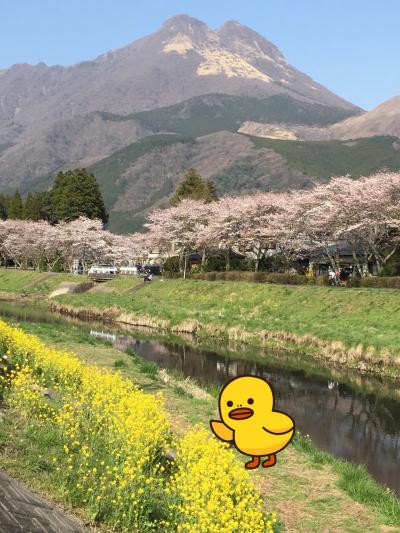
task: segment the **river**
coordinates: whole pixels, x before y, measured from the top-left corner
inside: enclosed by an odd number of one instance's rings
[[[371,378],[341,374],[334,370],[319,366],[314,362],[300,369],[294,354],[286,354],[284,358],[266,349],[240,349],[220,343],[216,346],[194,346],[195,339],[169,338],[162,339],[156,332],[144,332],[133,328],[123,330],[116,326],[71,321],[48,312],[0,302],[0,317],[39,323],[48,322],[71,323],[71,327],[78,328],[86,332],[88,336],[110,340],[116,348],[123,350],[132,349],[141,357],[155,363],[161,368],[178,371],[185,376],[189,376],[204,385],[222,385],[228,380],[246,373],[265,377],[272,385],[276,394],[276,407],[291,415],[301,433],[309,435],[316,446],[336,456],[364,465],[375,479],[400,494],[400,391],[398,385]]]

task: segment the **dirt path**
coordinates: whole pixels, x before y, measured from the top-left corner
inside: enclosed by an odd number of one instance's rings
[[[25,289],[31,288],[39,283],[42,283],[54,276],[57,274],[53,272],[49,272],[47,273],[46,273],[41,277],[32,281],[24,286],[24,290]]]
[[[34,533],[83,533],[85,530],[83,524],[77,519],[66,514],[62,511],[56,508],[55,505],[36,495],[27,489],[24,484],[9,477],[4,471],[0,470],[0,533],[15,533],[19,532]]]

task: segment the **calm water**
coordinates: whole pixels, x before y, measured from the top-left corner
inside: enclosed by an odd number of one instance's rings
[[[356,389],[328,375],[326,369],[315,369],[312,373],[280,366],[267,350],[258,350],[257,360],[262,357],[265,362],[261,363],[243,359],[227,346],[225,351],[220,345],[218,351],[199,349],[177,342],[157,340],[156,333],[143,337],[143,333],[134,330],[123,332],[117,328],[94,325],[90,327],[83,323],[77,326],[75,321],[74,328],[79,327],[93,337],[108,338],[117,349],[125,350],[130,348],[146,360],[152,361],[162,368],[176,370],[204,384],[222,385],[231,378],[245,374],[263,376],[272,384],[276,393],[276,406],[291,415],[300,431],[309,435],[318,447],[339,457],[364,464],[375,479],[393,489],[400,496],[400,399],[399,390],[378,381],[372,383],[380,393],[368,393],[366,385],[360,378]],[[37,322],[66,321],[48,313],[37,312],[2,303],[0,307],[0,315]],[[367,387],[371,389],[371,379]],[[227,354],[223,357],[221,351]]]

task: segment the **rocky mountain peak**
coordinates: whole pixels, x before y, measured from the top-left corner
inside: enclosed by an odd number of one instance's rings
[[[179,14],[166,20],[163,25],[161,29],[167,30],[172,33],[177,33],[194,34],[200,31],[208,30],[207,24],[197,19],[185,14]]]
[[[218,34],[224,44],[237,53],[251,59],[258,57],[268,60],[287,63],[285,58],[276,46],[254,30],[234,20],[229,20],[218,30]]]

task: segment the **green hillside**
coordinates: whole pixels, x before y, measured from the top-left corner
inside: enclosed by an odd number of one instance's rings
[[[298,124],[324,126],[334,123],[354,115],[354,111],[303,102],[291,98],[287,96],[277,95],[260,99],[253,97],[232,96],[221,94],[202,95],[172,106],[122,116],[108,113],[100,113],[103,119],[116,121],[136,119],[146,128],[155,133],[160,132],[176,132],[196,137],[218,131],[236,131],[244,121],[273,122],[281,122]]]
[[[148,136],[117,151],[108,157],[96,163],[89,168],[96,176],[100,185],[105,201],[107,207],[111,207],[124,190],[126,184],[121,175],[138,159],[142,156],[152,151],[161,150],[176,143],[194,143],[194,139],[180,135],[170,134]]]
[[[327,181],[330,177],[338,175],[349,175],[355,178],[383,169],[400,170],[400,150],[396,149],[395,139],[391,137],[375,137],[346,141],[288,141],[245,136],[251,140],[253,148],[244,153],[239,154],[233,163],[227,164],[224,169],[216,171],[212,178],[217,186],[218,194],[224,194],[246,192],[250,190],[281,190],[309,187],[314,181]],[[162,134],[146,137],[120,150],[89,168],[98,178],[107,208],[111,211],[110,230],[121,233],[136,231],[142,227],[146,211],[160,200],[166,199],[172,194],[176,180],[149,174],[149,190],[139,208],[132,207],[129,211],[111,210],[116,201],[124,195],[128,185],[132,185],[124,174],[142,155],[148,155],[148,165],[155,161],[163,161],[166,157],[165,148],[182,143],[190,145],[194,148],[192,153],[193,158],[178,162],[187,167],[202,164],[207,160],[208,152],[201,152],[201,144],[193,137],[177,134]],[[285,172],[285,166],[277,173],[262,164],[262,148],[268,148],[281,155],[286,163],[286,169],[292,169],[298,172]]]
[[[371,174],[376,171],[386,168],[390,170],[400,170],[400,150],[395,147],[395,138],[387,136],[375,136],[377,137],[364,138],[348,141],[290,141],[251,137],[255,148],[270,148],[279,153],[287,161],[288,165],[301,171],[307,175],[317,178],[322,181],[327,181],[331,176],[349,175],[355,178]]]

